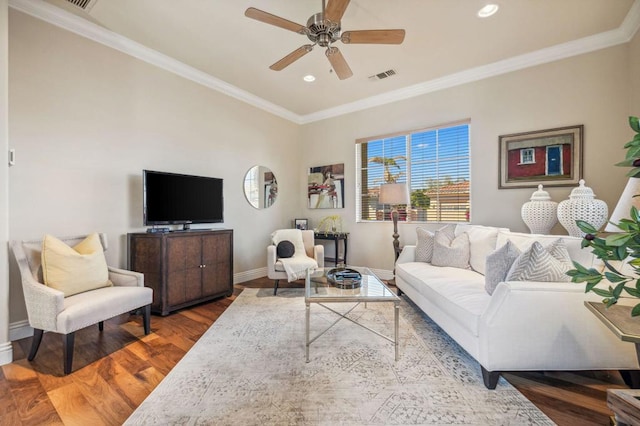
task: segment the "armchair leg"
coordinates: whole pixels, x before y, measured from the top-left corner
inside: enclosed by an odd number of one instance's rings
[[[279,280],[275,280],[274,287],[274,296],[276,296],[278,288],[279,282]]]
[[[64,369],[64,374],[66,375],[71,373],[72,367],[73,358],[74,344],[75,332],[63,335],[63,347]]]
[[[102,332],[103,332],[104,328],[104,321],[100,321],[98,324],[99,331]]]
[[[151,305],[147,305],[142,308],[143,321],[144,331],[145,335],[151,334],[150,333],[151,329],[150,328]]]
[[[43,334],[43,330],[41,329],[34,329],[34,333],[31,348],[28,356],[28,360],[31,361],[35,358],[36,355],[42,340]]]

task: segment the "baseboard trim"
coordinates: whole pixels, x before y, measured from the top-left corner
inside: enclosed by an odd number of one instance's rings
[[[19,321],[9,324],[9,340],[14,341],[33,336],[33,328],[29,325],[28,320]]]
[[[233,279],[235,284],[237,284],[255,279],[267,276],[267,270],[266,265],[265,267],[247,271],[242,272],[235,274]]]
[[[8,342],[0,344],[0,365],[4,365],[9,364],[13,361],[13,353],[12,346],[11,342]]]

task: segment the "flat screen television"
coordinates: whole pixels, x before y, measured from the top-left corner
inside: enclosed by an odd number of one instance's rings
[[[219,223],[223,222],[224,205],[223,200],[223,179],[210,177],[178,174],[147,170],[143,170],[143,206],[144,226],[182,224],[185,230],[190,228],[189,224],[212,223]]]

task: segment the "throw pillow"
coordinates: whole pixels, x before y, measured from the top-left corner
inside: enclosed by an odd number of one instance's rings
[[[446,266],[467,269],[469,266],[469,259],[470,255],[469,246],[469,238],[467,233],[463,233],[456,237],[452,237],[448,230],[444,229],[435,232],[433,254],[431,264],[437,266]]]
[[[102,245],[98,234],[94,233],[72,248],[60,240],[50,235],[46,235],[43,240],[41,257],[44,281],[45,285],[63,292],[66,297],[83,292],[112,285],[108,275],[108,269]]]
[[[427,230],[423,228],[416,228],[417,238],[415,256],[415,262],[431,262],[433,253],[434,243],[434,233]]]
[[[499,283],[504,281],[514,261],[520,256],[521,252],[509,239],[506,244],[489,254],[486,259],[485,276],[485,290],[491,295]]]
[[[295,247],[293,243],[287,240],[282,240],[284,241],[279,242],[276,248],[277,257],[280,258],[289,258],[293,256],[295,252]]]
[[[536,241],[515,260],[506,277],[506,281],[527,281],[550,282],[569,282],[571,278],[564,273],[571,267],[567,267],[570,263],[570,259],[559,259],[553,256],[550,252],[554,252],[555,255],[561,256],[562,249],[549,251]]]

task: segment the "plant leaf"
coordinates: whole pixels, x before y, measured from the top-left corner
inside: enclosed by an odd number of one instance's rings
[[[640,125],[639,118],[634,116],[630,116],[629,119],[629,124],[632,129],[637,133],[640,133]]]
[[[628,281],[628,278],[624,276],[610,272],[605,272],[605,276],[610,282],[614,283],[624,281]]]
[[[576,224],[580,230],[588,234],[595,234],[599,231],[596,228],[587,222],[582,220],[576,220]]]
[[[613,234],[609,235],[605,238],[606,244],[610,246],[617,246],[615,247],[621,246],[627,243],[627,242],[633,238],[633,235],[629,235],[624,233],[616,233],[618,234]]]
[[[599,296],[609,298],[607,297],[612,297],[612,295],[609,291],[597,288],[592,288],[591,291],[592,291]],[[605,303],[604,300],[603,303]]]

